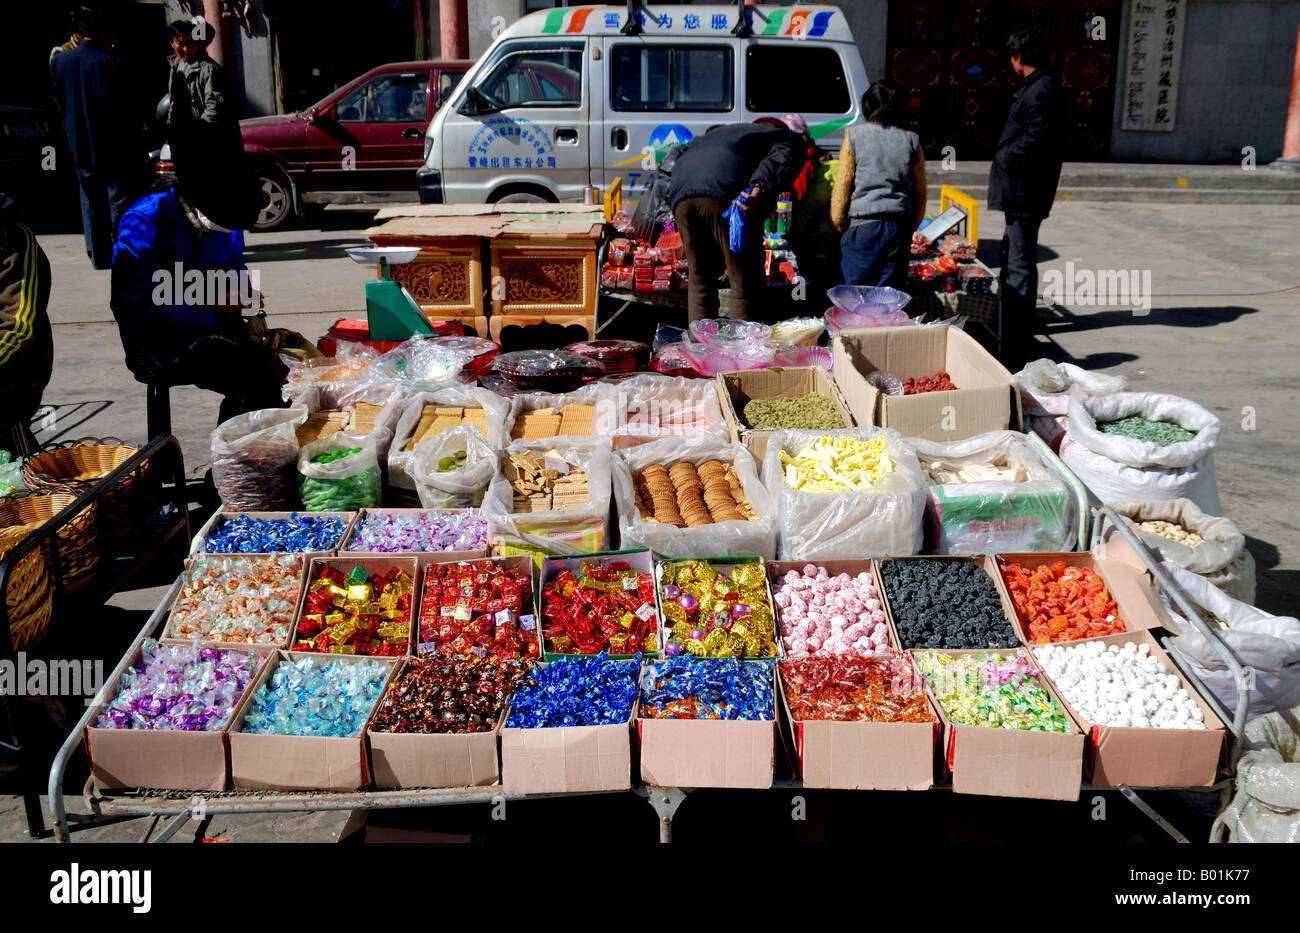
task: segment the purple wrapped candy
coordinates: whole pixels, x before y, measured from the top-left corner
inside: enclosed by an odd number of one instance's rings
[[[694,612],[698,604],[696,599],[692,594],[686,593],[679,596],[678,603],[687,614]]]
[[[677,656],[682,655],[684,651],[684,647],[680,642],[668,641],[665,645],[665,653],[669,656]]]
[[[378,553],[467,551],[485,550],[487,546],[487,521],[478,510],[429,510],[408,514],[372,509],[361,520],[344,547],[344,551]]]
[[[664,599],[673,600],[678,600],[681,594],[680,589],[674,585],[669,584],[664,586],[662,591]]]
[[[700,629],[692,629],[690,633],[690,639],[697,641],[702,641],[705,639],[706,635],[704,631]]]

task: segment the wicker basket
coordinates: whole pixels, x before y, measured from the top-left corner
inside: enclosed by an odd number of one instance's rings
[[[83,439],[45,447],[25,460],[21,472],[24,480],[30,490],[46,490],[63,487],[78,491],[87,489],[136,454],[137,449],[115,438]],[[147,518],[152,499],[152,478],[145,464],[122,479],[98,500],[97,520],[101,539],[105,540],[126,538],[136,533]]]
[[[53,542],[48,540],[41,550],[49,568],[58,567],[64,591],[74,592],[88,585],[93,578],[100,559],[100,547],[96,524],[96,503],[91,502],[55,534],[58,540],[57,561]],[[66,488],[50,488],[12,497],[0,503],[0,528],[26,528],[35,531],[77,500],[76,491]]]
[[[4,596],[8,612],[9,624],[14,651],[22,651],[40,641],[48,631],[53,609],[53,589],[41,549],[35,549],[22,558],[10,574]],[[0,528],[0,561],[31,533],[31,528]]]

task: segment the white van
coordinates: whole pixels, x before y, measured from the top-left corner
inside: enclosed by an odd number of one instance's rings
[[[609,6],[559,8],[526,15],[501,34],[439,110],[426,131],[424,164],[417,175],[421,203],[557,202],[581,200],[585,186],[607,187],[621,176],[625,200],[635,200],[649,186],[657,158],[673,144],[685,142],[715,126],[798,112],[806,120],[812,137],[823,147],[838,147],[844,126],[857,119],[868,78],[844,14],[837,7],[665,6],[638,7],[629,27],[628,8]]]

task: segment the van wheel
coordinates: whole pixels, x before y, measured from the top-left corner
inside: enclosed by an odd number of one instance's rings
[[[502,204],[529,203],[552,203],[550,200],[539,195],[526,192],[517,192],[503,195],[493,203]]]
[[[258,173],[258,182],[260,193],[260,203],[259,210],[253,229],[262,232],[274,230],[281,226],[292,212],[292,198],[289,186],[277,171],[263,170]]]

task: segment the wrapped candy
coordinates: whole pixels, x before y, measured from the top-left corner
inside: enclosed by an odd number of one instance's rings
[[[853,653],[822,657],[809,657],[781,662],[781,674],[791,718],[797,721],[813,720],[891,722],[935,722],[936,718],[929,708],[921,681],[909,657],[903,653],[891,650],[876,656]]]
[[[641,717],[649,719],[698,719],[770,721],[774,719],[773,660],[745,661],[733,658],[721,659],[705,659],[682,655],[646,665],[643,679]]]
[[[736,564],[729,575],[720,574],[707,560],[662,562],[660,570],[661,597],[666,629],[663,651],[670,656],[693,655],[699,657],[773,657],[776,653],[774,613],[768,595],[762,562]]]
[[[336,567],[327,564],[321,566],[309,584],[296,632],[295,650],[324,653],[384,656],[407,655],[410,642],[414,581],[406,571],[394,567],[373,575],[358,565],[346,574]]]
[[[521,686],[515,693],[506,725],[511,728],[617,725],[628,721],[636,698],[639,660],[617,661],[602,653],[591,657],[567,657],[538,668],[530,682]]]
[[[208,535],[204,542],[204,552],[222,554],[242,553],[247,554],[300,553],[330,550],[337,546],[347,528],[347,521],[339,516],[319,516],[294,512],[287,518],[255,518],[239,513],[220,521]]]
[[[349,539],[344,551],[383,553],[461,551],[485,550],[487,545],[487,521],[477,510],[431,510],[413,514],[376,511],[367,512]]]
[[[890,636],[879,592],[871,574],[864,571],[854,577],[844,572],[832,577],[824,567],[809,563],[799,571],[791,570],[783,575],[773,594],[779,612],[782,642],[787,657],[800,657],[813,654],[869,653],[883,651],[890,647]]]
[[[410,659],[387,692],[372,722],[371,731],[413,734],[463,734],[493,730],[513,691],[529,679],[531,662],[469,655],[426,657]]]
[[[930,650],[917,653],[917,664],[948,720],[955,724],[1044,732],[1069,733],[1073,730],[1062,707],[1035,679],[1038,672],[1031,663],[1029,653],[1022,648],[1013,653],[981,652],[977,654],[952,655]]]
[[[303,558],[294,554],[260,558],[240,556],[198,555],[193,560],[175,605],[167,633],[171,638],[284,646],[288,640],[300,589]]]
[[[563,654],[594,654],[607,651],[619,655],[658,652],[658,625],[652,573],[635,571],[627,561],[611,559],[583,560],[577,572],[565,568],[544,587],[542,597],[542,622],[547,651]]]
[[[224,728],[263,658],[250,652],[184,645],[161,645],[155,639],[143,640],[141,662],[123,674],[116,696],[105,707],[93,727],[108,729],[171,730],[217,732]]]
[[[474,562],[428,566],[424,575],[419,622],[419,646],[421,654],[432,653],[538,659],[540,653],[530,571],[486,560]]]
[[[269,680],[258,688],[248,706],[242,731],[246,733],[330,737],[352,737],[359,736],[378,700],[392,664],[368,659],[354,660],[326,656],[281,661]]]

